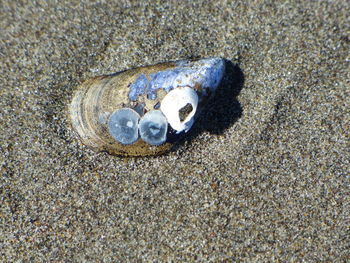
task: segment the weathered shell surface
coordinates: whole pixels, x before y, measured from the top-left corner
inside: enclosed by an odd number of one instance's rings
[[[141,118],[140,122],[144,123],[143,116],[148,120],[152,115],[156,116],[160,121],[167,120],[169,129],[164,128],[164,123],[161,131],[174,134],[186,133],[191,127],[195,118],[204,106],[207,99],[214,93],[222,78],[224,70],[224,60],[220,58],[209,58],[198,60],[185,60],[141,67],[110,75],[95,77],[84,82],[77,90],[69,107],[70,118],[74,129],[84,144],[98,151],[106,151],[111,154],[127,156],[135,156],[158,155],[170,150],[173,145],[174,141],[170,142],[165,138],[162,143],[155,141],[154,145],[147,143],[144,137],[147,132],[142,131],[142,139],[136,129],[137,141],[132,140],[130,144],[124,144],[116,140],[117,136],[112,136],[109,126],[110,116],[122,108]],[[136,123],[128,122],[131,126]],[[164,98],[164,106],[162,103]]]

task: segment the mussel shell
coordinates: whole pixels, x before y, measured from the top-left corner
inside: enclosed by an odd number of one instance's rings
[[[177,61],[136,68],[132,69],[110,75],[96,77],[86,81],[78,87],[69,106],[69,113],[72,126],[84,144],[92,148],[97,151],[106,151],[111,154],[126,156],[137,156],[158,155],[166,152],[170,150],[176,140],[167,141],[160,145],[150,145],[140,138],[135,142],[131,144],[123,144],[117,141],[110,133],[108,123],[111,114],[121,108],[129,108],[139,113],[141,117],[148,112],[159,108],[162,100],[167,94],[171,90],[177,87],[152,89],[150,94],[150,88],[141,91],[133,89],[133,85],[138,85],[144,81],[141,76],[155,76],[156,73],[167,71],[172,72],[182,65],[186,65],[190,68],[192,63],[199,63],[190,61]],[[216,87],[204,87],[200,82],[194,83],[192,88],[197,92],[199,99],[199,103],[198,107],[202,108],[207,98],[214,93],[222,76],[214,76],[219,79],[214,81]],[[220,71],[223,71],[223,60],[219,58],[213,58],[220,62]],[[203,60],[203,66],[207,60]],[[197,117],[199,111],[196,114]]]

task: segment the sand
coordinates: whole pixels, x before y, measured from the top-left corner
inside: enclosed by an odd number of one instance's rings
[[[348,1],[107,1],[15,1],[5,0],[0,2],[0,172],[0,262],[346,262],[350,257],[350,212],[349,71],[350,5]],[[213,56],[224,57],[232,62],[228,84],[185,140],[167,155],[148,158],[121,158],[93,151],[81,144],[69,125],[66,110],[76,86],[91,77],[170,60]]]

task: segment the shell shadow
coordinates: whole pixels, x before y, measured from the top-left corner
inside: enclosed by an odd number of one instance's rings
[[[243,110],[237,98],[244,84],[244,76],[242,71],[237,64],[235,64],[230,61],[225,59],[225,73],[223,79],[220,84],[220,86],[214,96],[200,115],[191,130],[180,139],[179,142],[174,145],[173,151],[175,151],[186,143],[189,143],[200,134],[206,131],[212,134],[218,135],[223,134],[225,130],[232,126],[242,115]]]

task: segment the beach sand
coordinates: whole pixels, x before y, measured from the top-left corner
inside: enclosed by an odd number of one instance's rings
[[[349,134],[350,112],[349,65],[350,5],[348,1],[150,1],[101,1],[97,3],[85,1],[6,1],[0,3],[0,172],[0,262],[312,262],[346,262],[350,257],[350,151]],[[82,145],[70,127],[67,115],[67,106],[76,87],[87,78],[170,60],[220,56],[232,62],[225,87],[184,141],[167,155],[157,157],[123,158],[95,152]]]

